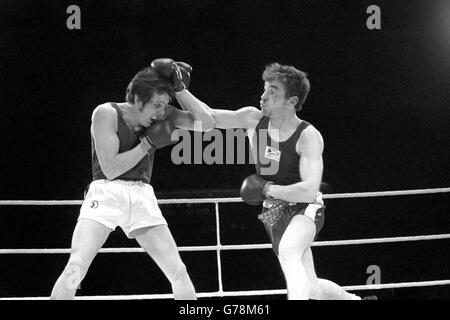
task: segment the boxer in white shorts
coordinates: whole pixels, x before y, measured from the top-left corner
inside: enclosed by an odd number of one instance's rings
[[[128,86],[125,103],[107,103],[100,105],[93,111],[91,128],[92,146],[92,170],[93,178],[81,207],[80,214],[73,234],[69,261],[54,286],[51,295],[51,299],[71,299],[75,296],[78,286],[85,276],[93,259],[106,241],[111,231],[119,226],[129,238],[135,238],[141,247],[150,255],[170,281],[175,299],[196,299],[196,293],[185,266],[181,259],[175,242],[158,206],[150,181],[155,150],[173,143],[171,136],[177,127],[193,131],[196,120],[196,129],[207,130],[213,129],[215,124],[209,110],[199,103],[195,97],[187,90],[190,80],[191,66],[168,59],[158,59],[152,62],[152,66],[137,73]],[[174,95],[185,111],[180,110],[168,105]],[[199,120],[203,126],[198,126]]]
[[[148,227],[160,225],[168,225],[162,214],[157,202],[153,189],[151,185],[140,181],[112,180],[103,179],[93,181],[90,185],[84,201],[81,207],[80,214],[78,220],[83,219],[90,219],[98,222],[113,230],[117,227],[121,228],[129,239],[135,238],[132,232],[143,227]]]

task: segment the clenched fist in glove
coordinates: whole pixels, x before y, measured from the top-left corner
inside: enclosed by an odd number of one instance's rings
[[[163,78],[168,79],[171,83],[173,87],[175,92],[179,92],[183,90],[188,88],[190,83],[190,74],[192,71],[192,67],[188,64],[184,62],[176,62],[172,59],[168,58],[160,58],[152,61],[151,65],[159,74]]]
[[[241,197],[244,201],[246,203],[250,205],[258,205],[262,203],[266,199],[271,198],[267,194],[267,188],[272,182],[265,180],[261,176],[257,174],[253,174],[245,179],[242,184],[240,191]]]
[[[152,147],[156,149],[160,149],[166,146],[176,143],[178,141],[171,139],[173,133],[176,129],[176,127],[172,121],[168,119],[164,120],[160,120],[156,121],[149,126],[142,137],[142,139],[146,139],[146,140]]]

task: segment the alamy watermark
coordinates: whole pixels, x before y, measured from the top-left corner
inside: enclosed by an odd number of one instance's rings
[[[172,148],[171,157],[172,162],[177,165],[184,164],[252,164],[259,163],[261,167],[261,174],[266,175],[272,175],[278,172],[281,155],[281,151],[279,147],[279,131],[263,129],[258,130],[230,129],[222,130],[216,129],[206,132],[201,133],[201,122],[197,120],[194,124],[194,131],[192,134],[188,131],[180,129],[176,129],[172,134],[171,140],[179,142]],[[249,148],[246,144],[246,139],[249,139]],[[204,148],[203,146],[206,141],[208,143]],[[270,136],[270,144],[267,143]]]

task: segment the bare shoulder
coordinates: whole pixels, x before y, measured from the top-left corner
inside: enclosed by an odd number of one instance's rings
[[[305,139],[306,141],[313,140],[320,140],[323,144],[323,139],[321,134],[317,128],[310,124],[303,130],[301,136],[300,134],[300,139]]]
[[[324,143],[323,138],[321,134],[318,129],[317,129],[312,125],[308,125],[302,132],[299,138],[297,145],[297,149],[299,153],[310,152],[314,152],[314,153],[318,152],[322,153],[324,147]]]
[[[235,111],[239,114],[239,115],[244,117],[249,120],[258,121],[262,118],[262,114],[261,110],[257,109],[256,107],[250,106],[246,106]]]
[[[236,128],[243,128],[247,129],[254,128],[262,117],[262,112],[258,109],[252,106],[248,106],[236,110],[212,109],[212,112],[216,122],[216,127],[221,129]]]
[[[93,111],[92,114],[92,121],[93,123],[99,121],[106,121],[110,120],[114,121],[117,117],[117,114],[115,110],[110,103],[99,104]]]

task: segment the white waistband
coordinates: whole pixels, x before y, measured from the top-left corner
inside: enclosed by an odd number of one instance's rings
[[[139,180],[127,180],[115,179],[111,180],[105,179],[98,179],[100,180],[95,180],[90,183],[93,184],[91,183],[99,184],[112,183],[124,185],[150,185]]]

